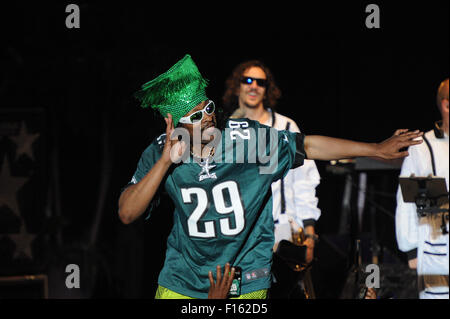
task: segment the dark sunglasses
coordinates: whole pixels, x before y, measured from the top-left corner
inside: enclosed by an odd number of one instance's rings
[[[241,83],[250,85],[251,83],[252,85],[253,81],[256,81],[257,85],[261,87],[266,87],[267,85],[267,80],[265,79],[261,79],[249,77],[242,77],[241,79]]]

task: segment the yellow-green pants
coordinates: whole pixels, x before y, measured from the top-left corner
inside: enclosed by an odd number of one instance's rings
[[[183,295],[168,289],[159,285],[156,292],[155,299],[197,299],[195,298]],[[260,290],[245,294],[243,294],[238,297],[229,299],[266,299],[267,297],[267,289],[262,289],[264,290]]]

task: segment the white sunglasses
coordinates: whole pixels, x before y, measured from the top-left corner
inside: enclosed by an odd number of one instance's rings
[[[209,115],[213,114],[215,110],[215,106],[214,101],[210,100],[203,109],[196,112],[188,116],[180,118],[179,123],[188,124],[193,124],[199,122],[203,119],[204,113],[205,113]]]

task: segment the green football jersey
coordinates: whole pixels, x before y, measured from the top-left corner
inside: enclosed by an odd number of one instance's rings
[[[242,268],[241,294],[269,288],[271,284],[271,273],[272,249],[274,241],[271,188],[272,182],[284,176],[295,162],[297,167],[302,164],[306,154],[303,149],[304,135],[285,131],[279,131],[248,119],[234,119],[227,121],[212,161],[199,162],[191,157],[181,164],[174,164],[165,181],[165,188],[175,205],[173,227],[168,238],[165,263],[158,279],[159,285],[184,295],[196,298],[207,298],[209,287],[208,271],[216,272],[216,266],[220,265],[223,269],[226,262]],[[143,152],[136,171],[132,179],[132,183],[137,183],[145,176],[160,157],[164,146],[165,138],[164,134],[159,137]]]

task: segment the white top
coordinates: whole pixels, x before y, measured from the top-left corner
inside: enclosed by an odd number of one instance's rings
[[[320,176],[315,163],[313,160],[305,160],[303,165],[297,168],[290,170],[284,179],[285,206],[286,212],[281,215],[281,179],[271,184],[273,200],[273,216],[275,223],[275,246],[282,239],[291,240],[291,230],[289,221],[294,222],[293,228],[303,227],[303,221],[310,219],[315,221],[319,219],[321,212],[317,206],[318,202],[316,195],[316,188],[320,182]],[[273,127],[278,130],[285,130],[288,121],[290,123],[289,131],[300,133],[299,129],[295,122],[291,119],[275,112],[275,124]],[[272,113],[269,120],[263,125],[272,126]]]
[[[416,210],[416,205],[413,203],[404,203],[400,187],[399,186],[397,193],[396,224],[396,233],[398,245],[401,251],[406,252],[418,248],[418,232],[419,222]],[[423,177],[428,176],[433,174],[431,156],[429,150],[425,142],[408,148],[409,156],[403,161],[400,177],[408,177],[412,174]],[[449,138],[447,134],[441,139],[436,138],[433,130],[424,134],[432,146],[436,168],[436,173],[438,177],[445,177],[448,192],[449,186]]]
[[[449,298],[448,289],[449,260],[448,256],[449,246],[449,235],[441,232],[442,214],[432,214],[419,218],[415,203],[405,203],[399,186],[397,193],[397,204],[395,220],[397,241],[399,249],[404,252],[410,252],[417,249],[417,266],[419,294],[421,299],[439,298]],[[425,177],[433,174],[431,156],[425,140],[422,144],[409,147],[409,156],[405,158],[401,171],[401,177],[409,177],[413,174],[418,177]],[[449,186],[449,138],[447,134],[442,138],[436,138],[433,130],[424,134],[432,147],[435,161],[437,177],[445,177],[448,192]],[[448,221],[446,225],[448,231]],[[410,260],[413,255],[409,255]]]

